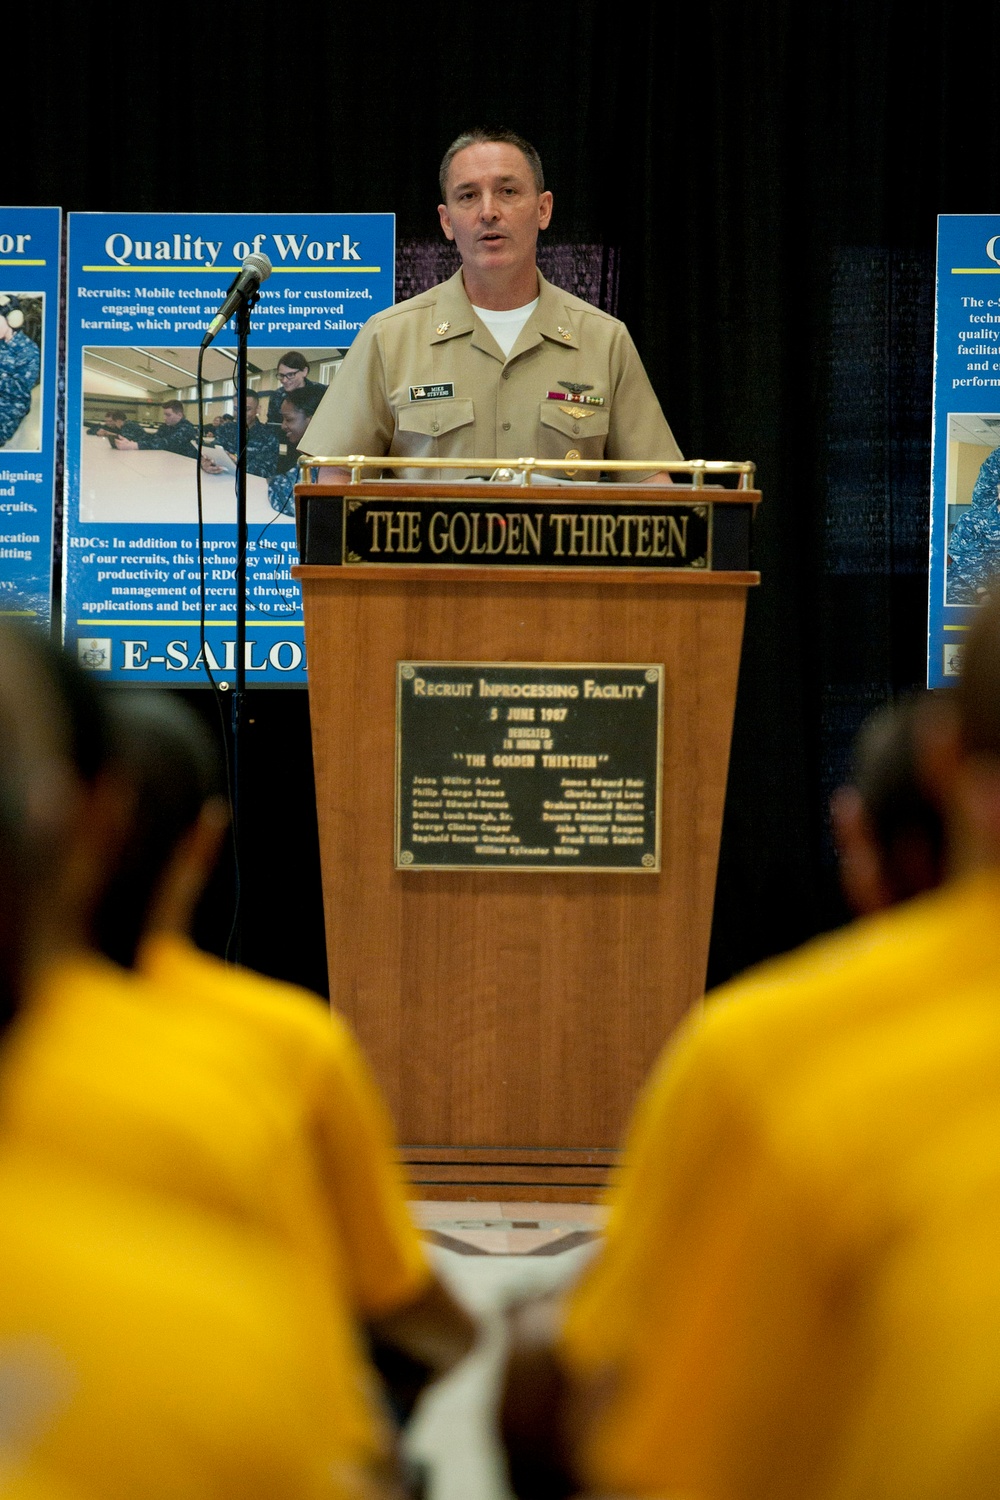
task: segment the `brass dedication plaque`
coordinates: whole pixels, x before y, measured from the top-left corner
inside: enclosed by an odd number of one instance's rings
[[[489,869],[658,872],[660,868],[660,785],[663,664],[463,663],[397,662],[395,867],[406,870]]]

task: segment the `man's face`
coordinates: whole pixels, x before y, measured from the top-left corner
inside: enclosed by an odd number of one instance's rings
[[[290,368],[279,364],[277,371],[277,378],[285,392],[302,388],[305,383],[307,373],[303,370]]]
[[[172,408],[163,408],[163,419],[166,425],[173,426],[178,424],[182,419],[183,415],[182,411]]]
[[[258,407],[259,403],[257,397],[248,395],[246,400],[247,420],[248,426],[253,425],[257,418]]]
[[[281,406],[281,423],[285,437],[296,448],[304,434],[310,420],[308,415],[285,399]]]
[[[508,272],[534,263],[538,231],[547,227],[552,214],[552,195],[548,191],[538,194],[529,164],[519,149],[503,143],[477,143],[455,154],[448,172],[446,203],[439,205],[439,217],[446,237],[457,245],[463,264],[485,275],[492,271]]]

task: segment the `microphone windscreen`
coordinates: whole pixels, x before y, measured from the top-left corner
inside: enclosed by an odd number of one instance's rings
[[[261,281],[268,278],[273,268],[270,259],[263,253],[256,252],[248,255],[243,262],[243,269],[257,272]]]

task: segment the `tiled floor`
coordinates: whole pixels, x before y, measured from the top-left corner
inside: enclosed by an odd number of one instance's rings
[[[421,1202],[413,1205],[415,1217],[429,1238],[434,1263],[455,1292],[481,1320],[483,1335],[478,1349],[450,1376],[424,1398],[411,1424],[407,1444],[410,1455],[429,1470],[428,1500],[511,1500],[493,1427],[493,1413],[504,1344],[503,1309],[520,1298],[554,1290],[574,1279],[592,1255],[603,1211],[592,1205],[517,1203]]]
[[[466,1255],[555,1255],[587,1243],[595,1238],[603,1222],[604,1209],[595,1205],[547,1203],[509,1203],[425,1202],[412,1205],[417,1221],[432,1244]]]

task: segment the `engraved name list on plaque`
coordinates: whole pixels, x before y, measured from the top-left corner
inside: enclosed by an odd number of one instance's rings
[[[397,663],[395,865],[402,870],[467,869],[659,872],[660,866],[660,776],[663,720],[663,664],[616,664],[406,661]]]

